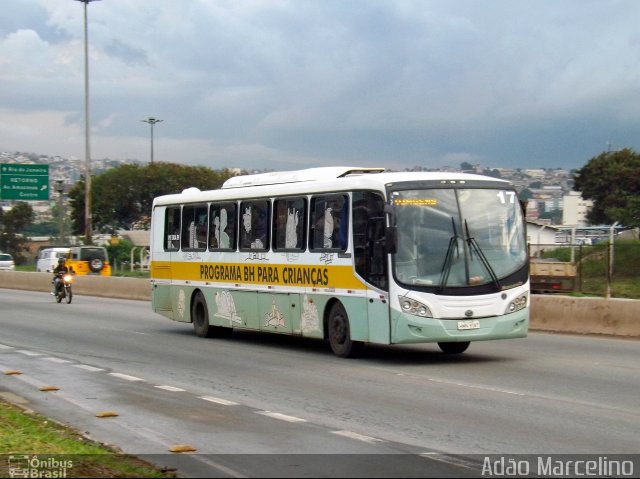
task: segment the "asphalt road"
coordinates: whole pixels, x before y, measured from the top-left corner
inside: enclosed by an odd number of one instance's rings
[[[640,453],[640,348],[637,340],[533,333],[525,339],[472,343],[466,354],[445,356],[435,344],[404,346],[368,346],[361,358],[350,360],[336,358],[322,341],[237,331],[231,339],[201,339],[194,336],[191,325],[173,322],[152,312],[148,302],[74,296],[73,304],[56,304],[50,294],[0,289],[0,371],[21,370],[22,375],[0,375],[0,390],[28,400],[29,407],[87,433],[91,437],[162,465],[177,466],[183,475],[194,477],[477,477],[485,455],[550,454],[586,454],[595,456]],[[196,452],[175,454],[169,450],[176,445],[192,445]],[[117,412],[117,417],[97,418],[96,414],[107,411]],[[58,391],[42,392],[40,386],[55,385]]]

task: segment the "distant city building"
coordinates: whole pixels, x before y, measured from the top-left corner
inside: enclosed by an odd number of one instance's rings
[[[543,169],[526,169],[525,172],[526,175],[532,178],[543,179],[544,179],[546,175],[546,171]]]
[[[583,227],[588,225],[587,214],[593,206],[593,201],[583,199],[580,192],[571,191],[563,197],[563,225]]]
[[[538,200],[532,198],[527,201],[526,210],[526,219],[529,221],[533,221],[538,219],[540,214],[538,206]]]

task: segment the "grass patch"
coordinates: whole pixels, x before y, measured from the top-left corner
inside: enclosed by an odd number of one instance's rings
[[[128,477],[171,478],[176,477],[175,472],[161,470],[149,463],[133,456],[125,455],[105,446],[87,439],[73,429],[61,425],[35,413],[28,412],[14,405],[0,400],[0,477],[13,477],[9,469],[27,462],[19,458],[26,456],[32,457],[37,455],[39,461],[46,461],[48,457],[53,457],[57,463],[49,463],[39,467],[41,477],[56,477],[49,474],[62,474],[62,467],[66,467],[63,474],[67,477]]]

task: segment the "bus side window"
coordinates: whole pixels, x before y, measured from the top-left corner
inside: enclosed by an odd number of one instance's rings
[[[302,251],[305,247],[305,239],[304,237],[306,220],[306,200],[303,198],[289,198],[285,199],[279,199],[274,201],[274,222],[273,226],[274,250],[287,251]]]
[[[165,232],[164,249],[168,251],[175,251],[179,250],[180,244],[180,207],[173,207],[171,208],[167,208],[165,214]]]
[[[312,199],[311,216],[311,241],[310,248],[313,250],[322,250],[345,251],[348,244],[348,198],[343,195],[331,195],[324,197],[315,197]]]
[[[235,250],[236,226],[236,209],[237,207],[235,203],[228,203],[219,205],[211,205],[210,209],[209,242],[209,246],[210,250]]]
[[[240,238],[240,250],[267,251],[269,248],[269,239],[268,237],[270,221],[269,214],[269,201],[265,200],[247,201],[242,202],[240,207],[241,223],[239,238]]]
[[[182,216],[182,228],[181,245],[183,250],[196,250],[205,251],[207,242],[207,230],[208,222],[207,209],[206,205],[189,205],[183,207]]]

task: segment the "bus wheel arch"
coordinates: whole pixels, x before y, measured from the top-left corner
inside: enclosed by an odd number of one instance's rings
[[[211,337],[213,330],[209,323],[209,317],[207,304],[203,293],[199,290],[194,290],[191,300],[191,320],[193,324],[196,335],[200,337]]]
[[[328,340],[332,350],[335,355],[345,358],[357,356],[361,351],[363,343],[351,339],[351,329],[347,311],[343,304],[337,299],[333,299],[328,302],[324,316],[324,330],[325,336]]]

